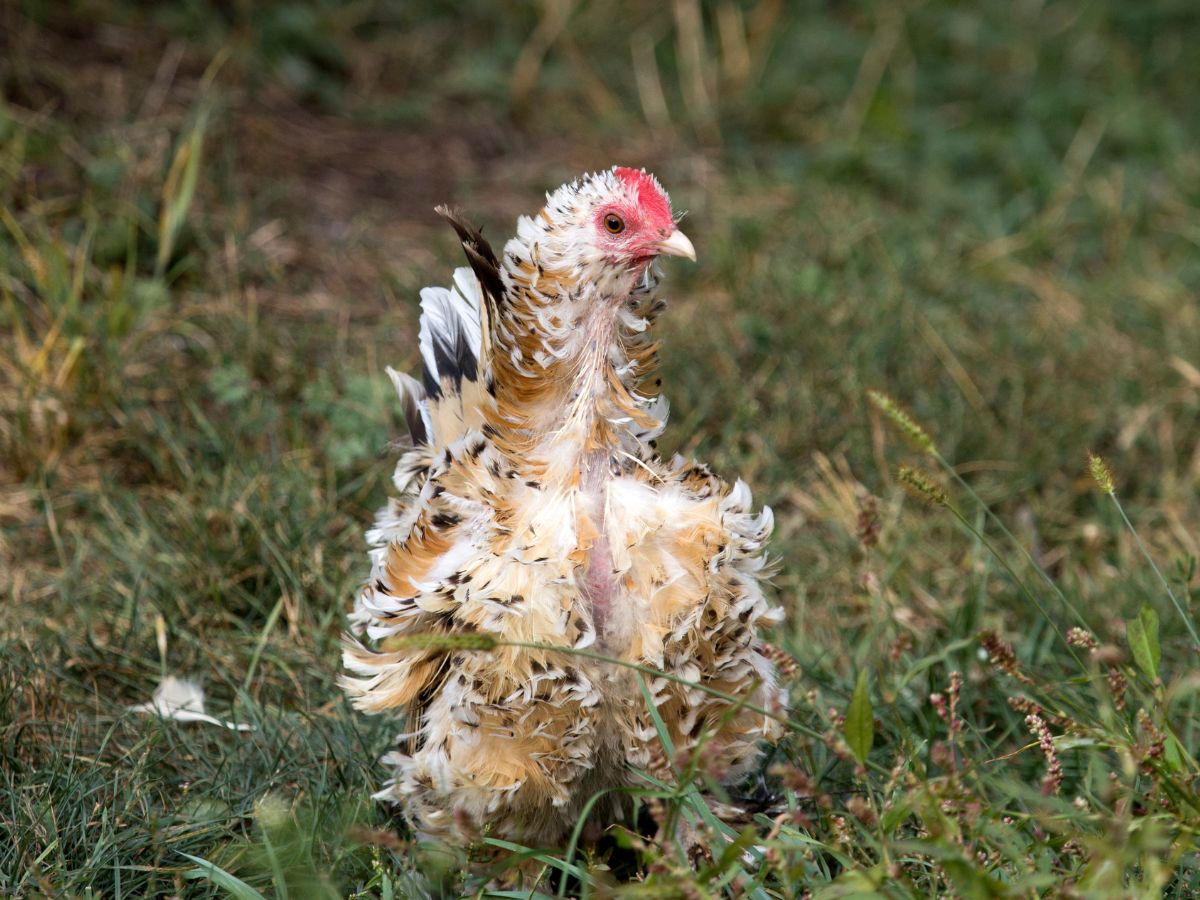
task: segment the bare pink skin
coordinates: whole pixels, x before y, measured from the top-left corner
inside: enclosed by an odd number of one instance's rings
[[[594,225],[601,238],[601,243],[615,259],[623,259],[633,264],[645,264],[659,253],[655,245],[672,234],[676,225],[668,201],[651,177],[645,172],[625,167],[616,167],[614,172],[636,198],[635,202],[622,201],[603,206],[595,216]],[[616,235],[608,231],[604,221],[611,213],[619,216],[624,223],[624,230]]]
[[[594,625],[601,647],[605,647],[605,634],[616,598],[616,585],[613,573],[613,561],[608,536],[602,529],[599,536],[588,552],[582,587],[582,593],[590,603]],[[603,520],[599,524],[603,530]]]
[[[613,171],[626,188],[630,198],[603,205],[595,214],[594,224],[602,245],[613,261],[624,263],[638,273],[660,253],[659,244],[675,231],[675,221],[667,198],[651,176],[644,171],[626,167],[617,167]],[[584,495],[591,498],[592,513],[599,534],[589,550],[580,588],[591,609],[599,647],[605,647],[607,631],[617,598],[617,587],[613,574],[613,557],[605,525],[604,492],[603,483],[606,464],[603,459],[591,459],[587,467]],[[606,226],[606,218],[615,213],[624,223],[623,231],[613,234]]]
[[[594,627],[601,647],[605,644],[605,633],[616,597],[616,586],[613,574],[613,561],[605,521],[605,507],[603,486],[605,463],[601,457],[593,456],[586,465],[584,480],[584,496],[590,498],[591,512],[599,535],[588,551],[581,587],[582,592],[591,607]]]

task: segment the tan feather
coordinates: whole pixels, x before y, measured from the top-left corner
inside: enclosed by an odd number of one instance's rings
[[[634,769],[648,766],[659,739],[630,669],[556,651],[502,645],[489,653],[420,644],[419,635],[487,635],[504,642],[591,648],[622,661],[655,668],[695,684],[652,678],[651,691],[676,747],[685,753],[705,741],[732,779],[754,766],[761,742],[780,735],[774,720],[706,693],[704,686],[764,707],[781,703],[772,667],[756,645],[757,630],[778,620],[759,588],[770,513],[752,514],[748,489],[724,482],[698,463],[660,460],[647,439],[664,425],[654,382],[658,345],[648,334],[661,308],[649,270],[635,276],[600,259],[582,262],[571,256],[602,192],[622,189],[611,171],[557,191],[537,218],[522,219],[500,258],[457,214],[446,214],[461,237],[480,290],[478,368],[471,379],[467,359],[425,401],[434,443],[401,459],[395,482],[409,493],[378,516],[371,582],[363,589],[351,620],[373,645],[347,644],[345,684],[357,707],[369,711],[408,708],[412,732],[403,751],[388,755],[394,778],[380,795],[400,803],[414,826],[429,836],[469,839],[476,828],[526,842],[560,841],[594,792],[635,784]],[[594,813],[603,818],[620,814],[621,792],[610,792]]]

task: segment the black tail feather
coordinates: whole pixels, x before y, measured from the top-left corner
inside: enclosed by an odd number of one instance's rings
[[[494,307],[501,303],[504,295],[504,289],[500,274],[500,263],[492,247],[482,235],[481,229],[464,219],[460,212],[445,205],[439,205],[436,209],[437,214],[453,227],[460,239],[467,259],[483,290],[485,298]]]

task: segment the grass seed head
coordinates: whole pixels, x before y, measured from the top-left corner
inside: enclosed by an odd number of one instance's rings
[[[1113,474],[1107,463],[1101,457],[1088,452],[1088,470],[1091,477],[1099,489],[1105,493],[1111,495],[1115,493],[1115,484]]]
[[[933,440],[922,426],[906,411],[887,395],[877,390],[868,390],[867,395],[870,402],[886,417],[921,451],[929,455],[936,455],[936,450]]]
[[[947,506],[949,501],[948,496],[944,490],[938,486],[928,474],[920,470],[907,466],[900,466],[897,471],[897,477],[900,482],[914,497],[931,506]]]

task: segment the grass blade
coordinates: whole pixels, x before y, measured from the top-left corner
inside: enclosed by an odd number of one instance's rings
[[[180,854],[196,864],[197,868],[189,870],[183,873],[183,877],[192,880],[201,879],[206,880],[226,890],[231,895],[239,900],[266,900],[263,895],[245,882],[213,863],[200,857],[185,853]]]

